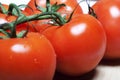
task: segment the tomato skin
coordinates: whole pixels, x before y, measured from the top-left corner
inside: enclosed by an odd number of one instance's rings
[[[52,78],[53,78],[56,66],[56,55],[52,46],[48,40],[47,40],[45,36],[41,35],[38,33],[28,33],[27,37],[25,38],[16,38],[12,39],[0,40],[0,47],[1,45],[0,52],[0,79],[3,80],[52,80]]]
[[[43,34],[50,40],[53,45],[54,48],[56,52],[57,58],[57,70],[62,73],[67,75],[76,76],[84,74],[94,69],[103,57],[106,46],[106,36],[103,28],[99,21],[98,21],[94,18],[88,15],[82,15],[82,14],[77,18],[72,19],[69,23],[68,23],[63,26],[60,27],[56,26],[56,27],[54,26],[46,29],[42,34]]]
[[[118,0],[110,0],[112,1],[108,0],[101,0],[97,2],[93,7],[94,10],[98,18],[98,19],[102,24],[106,32],[107,38],[107,45],[106,52],[104,58],[107,59],[115,59],[120,58],[120,26],[119,28],[120,22],[120,14],[119,16],[120,12],[120,1]]]

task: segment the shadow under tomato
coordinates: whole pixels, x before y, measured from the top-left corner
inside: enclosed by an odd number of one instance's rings
[[[103,59],[100,63],[99,65],[103,65],[114,66],[119,66],[120,64],[120,59]]]
[[[95,69],[90,72],[81,76],[74,77],[70,76],[67,76],[62,74],[58,72],[56,72],[56,73],[53,80],[93,80],[94,77],[96,73],[96,70]]]

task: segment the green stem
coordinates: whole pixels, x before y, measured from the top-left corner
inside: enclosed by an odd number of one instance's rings
[[[57,19],[61,22],[57,24],[62,25],[66,23],[65,21],[58,13],[54,12],[44,12],[46,13],[37,14],[29,16],[23,16],[23,17],[20,21],[19,19],[17,23],[16,24],[16,25],[22,23],[29,21],[37,20],[48,19],[55,19],[53,18],[57,17]],[[14,23],[15,23],[15,21],[11,22]]]
[[[51,7],[50,0],[46,0],[46,6],[47,12],[51,11]]]
[[[2,29],[0,29],[0,31],[1,33],[6,35],[6,37],[10,38],[10,34]],[[2,38],[2,37],[1,36],[1,38]]]
[[[16,38],[17,37],[16,32],[16,25],[15,24],[11,24],[8,26],[12,28],[10,28],[11,33],[10,38]]]
[[[66,22],[60,14],[56,12],[46,12],[46,13],[39,15],[41,16],[35,19],[39,19],[37,20],[42,19],[41,15],[50,15],[48,16],[52,17],[53,20],[55,17],[59,20],[57,21],[60,21],[60,24],[58,23],[60,26],[64,25]]]

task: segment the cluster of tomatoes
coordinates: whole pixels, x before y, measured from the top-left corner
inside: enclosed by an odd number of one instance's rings
[[[57,4],[55,0],[30,0],[30,1],[27,6],[21,13],[27,16],[25,16],[18,18],[16,17],[22,15],[18,9],[17,13],[13,8],[14,13],[18,14],[14,16],[7,12],[7,10],[11,11],[11,10],[8,5],[3,4],[2,8],[0,3],[0,11],[1,9],[0,18],[0,33],[1,31],[0,38],[1,38],[0,43],[0,79],[3,80],[52,80],[56,71],[57,71],[63,74],[71,76],[77,76],[82,75],[94,69],[99,63],[103,58],[108,59],[113,59],[120,58],[120,29],[119,25],[120,21],[120,1],[118,0],[101,0],[97,1],[93,7],[91,7],[95,13],[97,18],[94,17],[89,14],[83,14],[81,7],[78,4],[76,0],[57,0]],[[16,21],[16,27],[9,25],[6,26],[6,23],[14,23],[14,25]],[[57,15],[56,16],[50,15],[48,14],[51,14],[49,13]],[[39,17],[41,16],[41,14],[46,16]],[[27,17],[28,15],[28,19],[24,19]],[[51,11],[56,11],[58,12],[53,12]],[[44,7],[48,7],[47,9]],[[42,13],[46,12],[46,14]],[[11,6],[14,7],[15,5]],[[15,9],[17,9],[16,6]]]

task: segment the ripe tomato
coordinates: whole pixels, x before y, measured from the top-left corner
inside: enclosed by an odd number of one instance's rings
[[[62,3],[66,4],[66,7],[63,7],[58,10],[58,13],[59,11],[62,15],[66,15],[67,19],[69,17],[72,12],[78,4],[76,0],[50,0],[50,1],[52,5],[56,3],[57,1],[58,4],[62,4]],[[36,1],[37,5],[44,7],[46,6],[46,0],[31,0],[30,1],[28,4],[28,6],[30,6],[33,10],[33,11],[27,7],[26,7],[24,11],[30,14],[30,15],[39,13],[41,12],[37,10],[35,6],[35,1]],[[36,20],[38,21],[33,21],[30,23],[34,25],[31,26],[35,26],[35,29],[40,32],[44,31],[44,30],[51,25],[47,24],[49,23],[49,20]],[[78,15],[82,13],[82,10],[80,6],[78,6],[75,11],[73,15],[73,17],[77,17]]]
[[[120,58],[120,26],[119,28],[120,22],[120,0],[101,0],[97,2],[93,7],[94,10],[96,14],[98,19],[102,24],[106,32],[107,38],[107,47],[106,51],[105,56],[104,58],[111,59]]]
[[[16,38],[10,39],[0,40],[0,47],[1,45],[0,52],[0,80],[52,80],[52,79],[54,75],[56,64],[56,56],[53,48],[49,41],[44,36],[37,33],[28,33],[28,35],[24,38]]]
[[[90,71],[95,68],[102,58],[103,57],[106,46],[106,36],[103,28],[99,21],[91,16],[90,15],[81,14],[78,18],[74,18],[68,23],[63,26],[59,27],[57,26],[53,26],[46,29],[42,34],[44,34],[51,42],[52,43],[57,55],[57,70],[60,72],[64,74],[75,76],[84,74]]]

